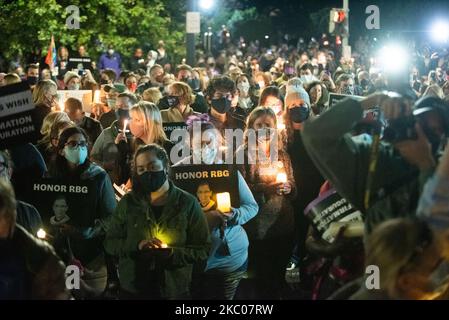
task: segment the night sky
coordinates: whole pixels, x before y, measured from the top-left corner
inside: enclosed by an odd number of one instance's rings
[[[416,32],[428,29],[432,21],[438,17],[449,18],[449,1],[445,0],[368,0],[349,0],[350,14],[350,27],[351,35],[354,39],[359,35],[370,34],[375,35],[381,33],[402,31],[415,32],[415,36],[422,37],[422,33]],[[248,0],[248,5],[256,6],[260,12],[267,13],[271,12],[277,8],[280,14],[277,20],[277,24],[283,31],[307,29],[310,25],[310,13],[316,12],[325,7],[343,7],[343,0]],[[380,10],[380,17],[381,29],[378,31],[373,31],[369,32],[365,27],[365,21],[368,16],[364,11],[368,5],[377,5]]]

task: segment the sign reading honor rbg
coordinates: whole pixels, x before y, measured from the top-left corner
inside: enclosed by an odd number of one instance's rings
[[[33,119],[33,114],[34,106],[30,89],[28,84],[24,82],[1,87],[0,88],[0,149],[4,149],[12,145],[22,144],[34,141],[37,136],[37,131]]]

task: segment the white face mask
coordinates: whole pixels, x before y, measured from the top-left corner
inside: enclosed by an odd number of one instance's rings
[[[68,86],[68,90],[79,90],[80,86],[80,84],[76,83],[77,84],[73,84]]]
[[[261,81],[262,82],[258,82],[259,87],[261,90],[265,88],[265,82]]]
[[[113,55],[114,54],[114,50],[113,49],[109,49],[108,52],[109,55]]]
[[[237,87],[239,91],[245,93],[245,94],[248,93],[250,86],[251,85],[247,82],[242,82],[238,84]]]
[[[315,81],[314,80],[314,76],[312,75],[302,75],[300,78],[303,83],[307,83]]]

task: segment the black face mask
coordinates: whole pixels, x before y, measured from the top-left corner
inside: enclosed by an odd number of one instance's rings
[[[193,78],[195,79],[189,79],[188,78],[187,83],[191,88],[191,89],[195,91],[199,90],[200,86],[200,82],[199,79]]]
[[[295,107],[288,109],[290,116],[291,121],[295,123],[301,123],[305,121],[309,118],[309,110],[307,107],[303,106],[295,106]]]
[[[122,119],[129,119],[129,110],[126,110],[124,109],[119,108],[116,110],[116,114],[117,118]]]
[[[367,88],[368,84],[369,84],[368,80],[364,79],[362,79],[360,85],[361,83],[362,88]]]
[[[38,81],[38,77],[34,76],[31,76],[27,77],[27,82],[30,86],[35,85],[36,85],[36,84]]]
[[[164,170],[160,171],[156,171],[158,172],[151,171],[147,171],[142,174],[137,176],[144,192],[145,194],[149,194],[156,191],[161,188],[167,179],[167,178],[166,174]]]
[[[168,105],[170,108],[175,107],[180,103],[179,98],[178,96],[167,96],[167,101]]]
[[[221,114],[225,114],[226,113],[230,110],[232,102],[228,99],[223,97],[223,98],[216,99],[212,99],[211,102],[212,107],[219,113]]]

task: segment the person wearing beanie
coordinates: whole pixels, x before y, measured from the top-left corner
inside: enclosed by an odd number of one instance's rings
[[[298,192],[297,196],[293,201],[295,224],[294,242],[295,244],[289,263],[286,269],[286,279],[290,287],[294,288],[300,281],[300,276],[299,272],[306,250],[305,244],[307,237],[309,227],[309,223],[304,214],[304,210],[309,203],[314,200],[319,193],[320,188],[324,181],[324,179],[311,159],[303,143],[302,131],[305,123],[309,121],[313,116],[311,109],[310,98],[302,85],[296,85],[288,86],[285,101],[285,105],[286,111],[284,115],[284,122],[286,126],[287,152],[291,159],[293,174],[297,187]],[[291,84],[292,80],[288,83]]]
[[[79,75],[75,72],[71,71],[67,71],[64,77],[64,81],[65,87],[67,90],[79,90],[80,88],[80,84],[81,80]]]

